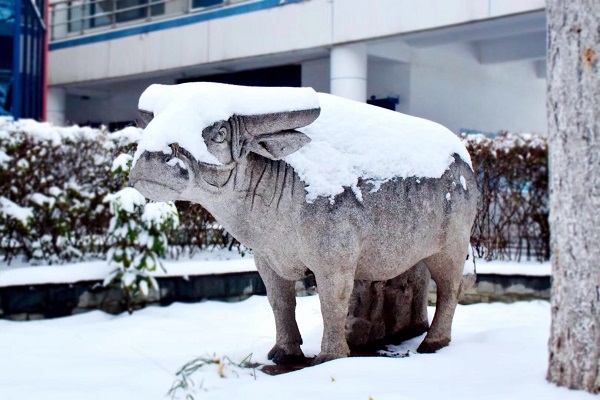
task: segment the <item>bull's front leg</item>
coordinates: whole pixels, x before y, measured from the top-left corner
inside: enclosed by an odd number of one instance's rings
[[[295,282],[287,280],[282,278],[270,267],[265,259],[257,254],[255,254],[255,262],[259,273],[265,285],[267,292],[267,296],[274,315],[276,328],[276,342],[273,348],[268,352],[268,359],[277,364],[293,364],[304,361],[305,357],[300,347],[302,340],[295,317],[296,298],[295,300]]]
[[[330,270],[314,271],[321,307],[324,329],[321,346],[321,351],[313,363],[318,364],[331,360],[348,356],[350,352],[346,339],[345,328],[349,305],[350,298],[353,290],[354,282],[354,275],[353,270],[334,273]]]

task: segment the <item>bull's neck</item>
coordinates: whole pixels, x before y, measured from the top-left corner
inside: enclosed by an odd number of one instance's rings
[[[263,213],[286,213],[291,211],[296,201],[305,196],[304,185],[299,179],[293,168],[282,160],[272,160],[250,153],[245,163],[240,165],[235,178],[234,185],[238,198],[243,199],[244,207],[244,212],[252,214],[256,212]]]
[[[232,172],[222,172],[218,180],[222,183],[222,188],[216,196],[205,206],[225,228],[246,245],[255,246],[268,230],[272,233],[274,229],[292,229],[285,224],[295,220],[294,215],[300,211],[302,205],[305,201],[305,186],[292,167],[283,161],[275,161],[251,153],[245,160],[237,165]]]

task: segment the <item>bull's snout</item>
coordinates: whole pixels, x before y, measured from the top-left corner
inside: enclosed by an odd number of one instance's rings
[[[160,152],[145,152],[139,159],[131,171],[129,177],[129,182],[132,186],[146,197],[155,201],[174,201],[180,199],[181,193],[188,187],[190,180],[190,175],[186,165],[182,160]]]

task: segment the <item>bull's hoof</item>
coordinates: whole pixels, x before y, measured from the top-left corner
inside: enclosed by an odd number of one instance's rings
[[[438,350],[449,345],[450,339],[429,339],[425,338],[416,351],[419,353],[434,353]]]
[[[301,350],[293,352],[286,351],[285,349],[277,345],[276,345],[268,352],[268,359],[273,361],[276,365],[291,365],[300,364],[305,362],[305,357]]]

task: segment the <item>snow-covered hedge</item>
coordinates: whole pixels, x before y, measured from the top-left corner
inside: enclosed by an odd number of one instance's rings
[[[107,254],[109,264],[116,268],[104,281],[105,286],[117,282],[123,290],[127,309],[131,314],[136,299],[141,296],[147,296],[151,287],[158,291],[158,285],[156,281],[150,274],[160,268],[164,269],[160,257],[164,257],[167,251],[168,243],[166,232],[173,232],[178,226],[178,213],[173,203],[147,203],[143,195],[133,188],[125,187],[116,193],[107,195],[104,200],[109,205],[112,216],[108,233],[109,241],[112,245]]]
[[[472,245],[479,256],[488,259],[511,259],[516,260],[527,259],[548,260],[550,256],[548,213],[548,154],[546,138],[540,135],[502,132],[493,139],[482,135],[469,135],[462,137],[472,157],[473,166],[478,176],[478,185],[480,192],[478,214],[472,232]]]
[[[0,118],[0,252],[8,261],[21,254],[26,260],[55,263],[96,256],[104,256],[106,249],[106,229],[110,214],[108,208],[102,201],[106,194],[119,190],[124,183],[122,177],[114,176],[110,170],[115,153],[119,151],[127,151],[128,141],[122,136],[111,136],[100,130],[77,126],[59,128],[29,120],[12,121],[8,118]]]
[[[47,124],[25,119],[17,121],[0,117],[0,257],[9,262],[17,257],[32,263],[61,263],[96,258],[104,260],[114,238],[107,233],[112,216],[108,204],[103,201],[107,194],[119,192],[126,184],[128,165],[141,131],[133,127],[111,134],[104,130],[75,126],[60,128]],[[171,254],[192,253],[199,249],[213,244],[224,246],[232,242],[232,238],[215,225],[214,219],[205,211],[185,203],[178,203],[177,207],[180,211],[180,229],[164,231],[171,246],[168,250]]]

